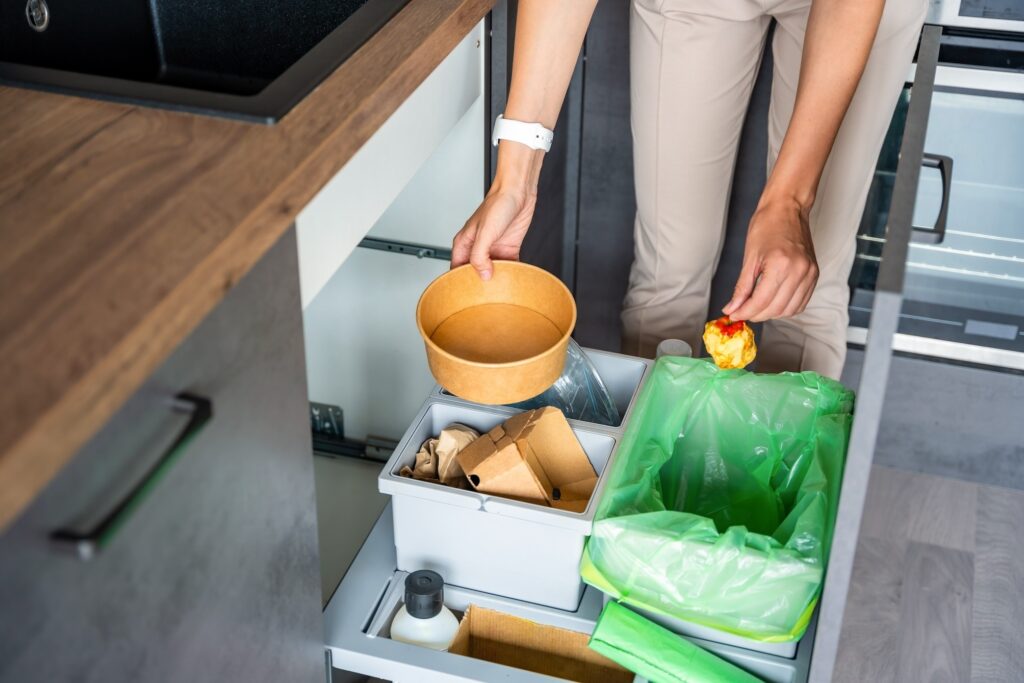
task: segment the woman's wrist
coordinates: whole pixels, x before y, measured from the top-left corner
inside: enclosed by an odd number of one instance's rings
[[[748,236],[756,232],[801,232],[806,228],[810,211],[810,204],[806,203],[790,192],[766,188],[759,200],[757,208],[748,228]]]
[[[763,191],[758,204],[759,209],[765,207],[783,208],[795,210],[808,217],[815,199],[814,191],[800,183],[792,183],[780,182],[774,178],[770,178]]]
[[[506,140],[500,140],[498,147],[498,157],[495,176],[492,186],[492,190],[506,190],[518,193],[535,193],[543,160],[544,151],[534,150],[522,144]]]

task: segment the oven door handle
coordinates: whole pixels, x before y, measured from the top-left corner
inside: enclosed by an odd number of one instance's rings
[[[948,156],[925,153],[922,157],[922,167],[939,169],[942,188],[940,208],[937,218],[933,227],[928,227],[913,225],[912,242],[934,244],[941,244],[944,240],[947,224],[953,163],[953,159]]]

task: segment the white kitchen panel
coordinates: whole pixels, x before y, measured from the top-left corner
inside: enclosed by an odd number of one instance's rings
[[[481,96],[472,106],[429,159],[423,165],[409,184],[369,232],[370,237],[414,243],[449,249],[455,234],[478,207],[483,198],[484,188],[484,101]]]
[[[371,435],[400,439],[435,383],[428,370],[424,348],[415,323],[415,307],[423,288],[448,268],[448,262],[361,248],[357,248],[306,310],[304,320],[309,398],[313,401],[339,405],[343,409],[345,436],[361,440]]]
[[[481,22],[467,36],[302,211],[296,219],[303,307],[308,306],[357,245],[471,107],[483,95],[483,26]],[[483,166],[481,153],[472,191],[478,195]],[[483,115],[479,119],[479,138],[483,137]],[[428,214],[433,208],[426,205],[419,213]]]

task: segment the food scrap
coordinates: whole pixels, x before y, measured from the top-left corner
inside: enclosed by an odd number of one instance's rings
[[[731,321],[727,315],[706,323],[703,338],[705,347],[718,367],[725,369],[743,368],[753,361],[756,355],[756,346],[753,332],[744,321]]]

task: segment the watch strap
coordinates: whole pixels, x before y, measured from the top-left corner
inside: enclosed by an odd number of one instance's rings
[[[506,119],[501,115],[497,115],[492,134],[492,144],[497,146],[499,141],[503,139],[521,143],[535,150],[539,149],[546,152],[550,150],[553,138],[553,131],[538,123],[532,123]]]

